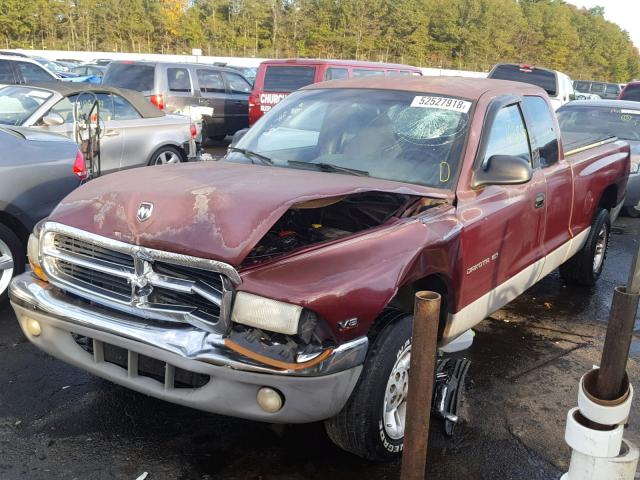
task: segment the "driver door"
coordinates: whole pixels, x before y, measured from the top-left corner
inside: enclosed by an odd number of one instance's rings
[[[529,138],[520,103],[515,101],[494,110],[493,121],[490,114],[482,133],[486,147],[484,155],[477,159],[478,168],[482,168],[483,163],[495,155],[517,156],[529,161],[533,170],[531,181],[517,185],[485,185],[460,195],[457,210],[457,214],[462,225],[459,260],[456,270],[461,292],[456,310],[460,316],[460,321],[452,322],[450,335],[460,334],[510,301],[536,282],[542,269],[546,187],[545,176],[533,163]]]

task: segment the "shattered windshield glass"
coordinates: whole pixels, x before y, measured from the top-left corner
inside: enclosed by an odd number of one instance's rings
[[[469,125],[470,101],[452,97],[401,91],[365,89],[327,89],[296,92],[279,104],[244,136],[226,157],[226,161],[250,163],[249,155],[259,155],[269,158],[273,166],[287,168],[299,168],[334,173],[362,175],[441,188],[450,188],[454,186]]]

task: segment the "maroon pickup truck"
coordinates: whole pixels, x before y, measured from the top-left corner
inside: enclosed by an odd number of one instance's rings
[[[44,223],[37,225],[28,247],[32,271],[14,279],[9,295],[24,333],[36,346],[56,357],[139,392],[210,412],[270,422],[308,422],[324,420],[330,437],[342,448],[370,459],[391,459],[402,451],[411,335],[413,293],[425,289],[441,292],[443,299],[439,330],[443,349],[559,266],[564,280],[592,286],[601,275],[612,223],[623,201],[629,168],[629,145],[614,138],[572,138],[564,150],[557,121],[545,92],[538,87],[497,80],[450,78],[367,78],[315,84],[289,95],[239,141],[222,162],[126,171],[93,181],[69,195]]]

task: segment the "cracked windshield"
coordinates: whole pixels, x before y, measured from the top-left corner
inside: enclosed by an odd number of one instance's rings
[[[361,175],[440,188],[449,188],[454,185],[464,142],[468,129],[471,102],[457,98],[397,91],[344,89],[323,89],[303,91],[293,94],[278,105],[235,146],[226,161],[241,162],[252,161],[258,154],[264,164],[266,159],[275,166]]]

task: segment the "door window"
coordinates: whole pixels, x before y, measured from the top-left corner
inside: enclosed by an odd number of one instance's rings
[[[348,68],[341,68],[331,67],[326,70],[325,75],[325,80],[329,80],[346,79],[348,78]]]
[[[232,73],[226,72],[225,75],[227,79],[230,89],[232,93],[241,94],[250,94],[252,90],[251,86],[242,76]]]
[[[215,70],[207,69],[199,69],[196,71],[200,90],[203,93],[224,93],[226,92],[223,80],[220,72]]]
[[[129,102],[122,97],[118,95],[113,94],[112,97],[113,101],[114,115],[114,120],[128,120],[137,119],[141,118],[140,114],[135,109]]]
[[[524,96],[524,112],[528,121],[530,138],[534,159],[539,159],[539,163],[543,168],[555,164],[559,158],[559,153],[557,137],[558,137],[552,116],[546,103],[541,97],[535,96]]]
[[[496,155],[502,155],[517,156],[530,162],[531,158],[528,139],[521,112],[517,105],[511,105],[500,110],[496,116],[490,131],[485,157],[485,161]]]
[[[191,83],[188,70],[185,68],[168,68],[167,71],[168,87],[171,92],[178,92],[187,93],[191,92]]]
[[[7,84],[11,84],[15,83],[13,74],[11,66],[9,61],[4,61],[0,60],[0,83]]]
[[[593,81],[591,88],[591,93],[593,94],[602,95],[604,92],[604,87],[605,87],[604,83],[594,82]]]
[[[23,78],[26,83],[35,82],[47,82],[56,79],[45,70],[41,67],[37,65],[25,62],[15,62],[18,68],[21,73]]]

